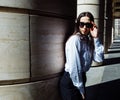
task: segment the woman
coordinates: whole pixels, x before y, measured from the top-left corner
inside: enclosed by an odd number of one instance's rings
[[[61,93],[63,100],[84,100],[85,98],[85,80],[86,82],[85,76],[85,72],[88,71],[91,65],[93,59],[96,62],[103,62],[104,56],[104,49],[102,44],[100,43],[98,35],[98,30],[96,24],[94,23],[94,19],[93,15],[89,12],[83,12],[78,16],[76,25],[74,34],[67,40],[65,48],[66,63],[65,64],[65,70],[60,82],[60,87]]]

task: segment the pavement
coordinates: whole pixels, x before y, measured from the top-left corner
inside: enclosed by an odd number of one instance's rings
[[[120,91],[119,93],[120,89],[120,41],[114,41],[111,45],[109,49],[108,48],[108,52],[109,53],[105,54],[105,58],[104,63],[102,66],[92,67],[87,73],[86,91],[86,100],[120,100]]]

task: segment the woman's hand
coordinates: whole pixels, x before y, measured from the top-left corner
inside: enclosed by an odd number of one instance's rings
[[[98,36],[98,30],[96,24],[93,22],[92,21],[93,26],[90,30],[91,35],[93,38],[97,38]]]
[[[80,94],[82,95],[82,99],[85,100],[85,95],[84,94]]]

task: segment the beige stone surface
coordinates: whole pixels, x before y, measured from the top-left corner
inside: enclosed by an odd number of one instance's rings
[[[31,16],[31,20],[30,24],[31,28],[30,35],[31,33],[31,70],[32,68],[31,73],[32,77],[38,77],[45,76],[51,74],[59,73],[62,69],[64,65],[64,42],[66,30],[64,29],[68,27],[68,25],[69,21],[62,19],[49,17],[41,16]]]
[[[80,4],[99,4],[100,0],[77,0],[77,3]]]
[[[28,78],[29,76],[29,18],[27,14],[23,14],[11,13],[0,12],[0,80],[6,80],[17,79]]]
[[[92,13],[95,18],[99,18],[99,6],[97,5],[90,5],[86,4],[88,5],[78,5],[77,8],[77,15],[81,13],[81,12],[88,11]]]
[[[5,6],[10,7],[24,8],[30,8],[31,3],[30,0],[10,0],[12,1],[6,0],[0,0],[0,6],[7,7]],[[32,1],[33,0],[31,0],[31,1]]]
[[[75,5],[77,1],[73,0],[68,1],[70,2],[63,0],[9,0],[11,1],[7,0],[0,0],[0,6],[3,7],[18,8],[22,9],[37,10],[39,14],[41,11],[41,13],[45,13],[46,15],[46,13],[50,14],[50,13],[54,15],[58,14],[57,15],[57,16],[60,15],[58,16],[63,15],[61,16],[65,17],[65,15],[74,17],[73,14],[74,13],[75,15],[76,9],[74,6]],[[73,13],[68,13],[71,12]]]
[[[104,71],[104,67],[94,67],[90,68],[90,70],[86,73],[87,79],[86,86],[92,86],[93,85],[102,83],[102,80]]]
[[[0,96],[0,100],[56,100],[62,100],[60,99],[59,88],[59,83],[58,85],[59,80],[58,76],[64,66],[63,67],[64,61],[64,49],[63,51],[65,39],[72,33],[69,32],[72,32],[73,24],[76,12],[76,1],[74,0],[69,0],[71,1],[65,0],[29,0],[0,0],[0,57],[1,55],[0,62]],[[44,80],[38,79],[37,82],[33,82],[32,78],[36,78],[37,77],[41,77],[45,79]],[[24,83],[27,80],[28,83]],[[42,76],[47,76],[45,78]],[[22,82],[23,84],[19,84]],[[3,83],[6,82],[5,84]],[[8,84],[10,85],[5,85]]]
[[[60,97],[58,83],[58,78],[54,78],[52,79],[51,79],[43,81],[34,82],[22,84],[12,85],[8,85],[0,86],[0,100],[48,100],[49,97],[49,100],[61,100]]]

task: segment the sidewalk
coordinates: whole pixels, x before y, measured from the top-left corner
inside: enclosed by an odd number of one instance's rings
[[[108,54],[105,54],[105,61],[103,66],[95,67],[93,67],[88,71],[87,76],[87,81],[86,85],[87,89],[87,100],[119,100],[120,98],[120,93],[119,95],[120,87],[120,42],[114,42],[111,46],[108,51]]]

